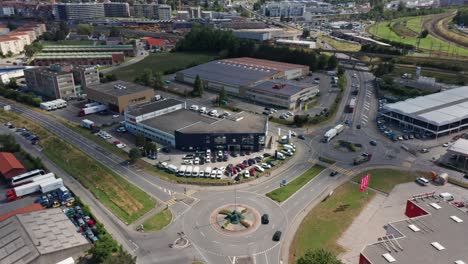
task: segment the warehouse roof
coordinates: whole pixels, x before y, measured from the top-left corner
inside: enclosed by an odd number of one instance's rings
[[[4,152],[0,152],[0,173],[4,176],[8,174],[8,172],[14,169],[20,169],[25,170],[24,166],[20,163],[12,153]]]
[[[227,59],[223,61],[243,65],[250,67],[262,68],[267,69],[279,71],[285,71],[302,68],[309,68],[308,66],[304,65],[294,64],[275,61],[259,59],[247,57],[243,57],[239,58]]]
[[[428,215],[406,219],[401,221],[390,223],[387,232],[394,233],[396,239],[386,243],[380,242],[367,246],[362,253],[372,264],[386,264],[391,263],[384,258],[384,254],[388,254],[393,258],[395,263],[423,263],[427,264],[456,263],[457,260],[462,260],[468,264],[468,253],[466,246],[468,239],[467,233],[468,227],[468,217],[466,213],[450,204],[446,202],[440,202],[433,199],[424,201],[418,202],[417,206],[426,211]],[[435,242],[441,245],[443,249],[437,250]]]
[[[55,208],[44,210],[15,215],[5,220],[0,222],[0,257],[1,263],[7,264],[14,263],[29,263],[36,259],[41,255],[49,254],[76,247],[87,246],[89,243],[84,236],[77,232],[75,227],[71,221],[67,218],[60,208]]]
[[[129,114],[133,116],[138,116],[153,112],[181,104],[185,104],[185,102],[174,99],[168,98],[170,99],[167,99],[155,102],[152,102],[131,107],[127,110],[127,114]]]
[[[419,97],[391,104],[384,105],[384,110],[392,111],[434,124],[438,126],[447,124],[468,118],[468,86],[465,86],[456,88],[433,94]]]
[[[195,123],[199,122],[206,125],[213,123],[217,121],[217,119],[204,115],[202,115],[197,112],[192,111],[184,109],[180,109],[163,115],[158,116],[154,118],[148,119],[142,122],[144,124],[155,128],[162,131],[170,134],[174,134],[174,131],[193,125]],[[174,122],[175,119],[178,122]]]
[[[90,45],[58,45],[54,46],[45,46],[42,50],[42,52],[46,52],[53,51],[53,52],[60,51],[91,51],[96,50],[94,51],[107,50],[133,50],[133,46],[131,45],[100,45],[96,46]]]
[[[457,140],[446,150],[452,152],[466,156],[468,156],[468,140],[466,139],[461,138]]]
[[[123,52],[80,52],[76,53],[40,53],[35,55],[36,60],[37,59],[43,59],[74,58],[111,58],[113,54],[114,55],[123,55]]]
[[[268,93],[281,95],[290,96],[294,95],[300,92],[305,89],[316,85],[309,84],[305,83],[288,81],[265,81],[248,88],[248,90],[257,91],[262,91]]]
[[[106,95],[118,97],[121,96],[137,93],[150,90],[152,91],[153,89],[138,84],[122,81],[113,81],[115,82],[104,83],[87,87],[87,89],[92,90],[106,94]]]

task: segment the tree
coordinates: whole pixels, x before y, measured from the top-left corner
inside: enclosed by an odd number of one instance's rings
[[[93,34],[94,30],[94,27],[90,24],[78,24],[76,29],[77,33],[81,35],[85,35],[89,36]]]
[[[320,54],[318,62],[318,67],[319,69],[323,69],[327,68],[328,58],[328,56],[324,54]]]
[[[156,72],[155,76],[154,74],[154,79],[153,88],[156,89],[162,89],[164,88],[164,84],[163,75],[161,72]]]
[[[24,47],[26,57],[32,57],[35,53],[40,52],[43,48],[42,44],[38,42],[33,42],[33,43]]]
[[[10,78],[8,85],[8,88],[15,89],[19,88],[18,87],[17,80],[16,78]]]
[[[219,98],[220,102],[222,100],[226,100],[228,99],[227,92],[226,92],[224,87],[223,86],[219,93]]]
[[[203,94],[204,89],[203,84],[199,76],[200,75],[197,75],[194,82],[194,88],[192,94],[194,96],[202,96]]]
[[[116,254],[111,255],[105,259],[102,263],[105,264],[136,264],[136,257],[134,257],[122,248],[122,246],[120,246]]]
[[[138,136],[137,134],[135,141],[135,145],[138,147],[143,147],[146,143],[146,137],[145,139],[144,135],[139,134]]]
[[[401,12],[406,10],[406,3],[402,1],[401,0],[398,4],[397,11]]]
[[[91,247],[88,251],[88,253],[92,255],[90,261],[90,263],[102,263],[108,258],[113,255],[112,254],[112,253],[118,250],[117,245],[117,244],[108,233],[99,233],[99,229],[100,230],[104,228],[102,226],[97,228],[98,232],[99,239],[96,243],[94,247]]]
[[[43,36],[42,34],[42,39],[44,39],[46,41],[50,41],[54,40],[54,35],[50,32],[44,32]]]
[[[345,68],[343,66],[339,65],[337,70],[337,74],[338,76],[342,76],[345,72]]]
[[[114,27],[111,27],[109,35],[109,37],[119,37],[121,34],[120,29],[116,27],[112,26]]]
[[[334,55],[333,55],[328,58],[327,68],[328,70],[332,70],[336,68],[338,65],[338,60],[336,56]]]
[[[12,57],[13,56],[13,52],[11,50],[7,52],[6,57]]]
[[[316,249],[318,250],[310,251],[309,249],[305,255],[298,259],[297,264],[343,264],[339,259],[330,252],[323,249]]]
[[[146,141],[144,146],[143,149],[145,156],[156,155],[157,153],[157,146],[154,142],[150,141]]]
[[[141,153],[140,149],[136,148],[132,148],[129,153],[128,156],[131,164],[132,163],[133,163],[140,158],[141,158]]]
[[[146,85],[150,85],[154,77],[153,73],[151,69],[146,68],[143,72],[143,74],[138,78],[138,82],[139,81]]]
[[[429,33],[427,29],[424,29],[420,34],[418,37],[419,38],[426,38]]]
[[[310,35],[310,30],[306,28],[304,28],[302,33],[302,37],[305,38],[309,37]]]
[[[207,9],[209,8],[209,0],[205,0],[204,4],[204,8]]]

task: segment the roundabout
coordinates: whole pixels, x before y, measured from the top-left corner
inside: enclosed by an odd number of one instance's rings
[[[218,256],[248,256],[260,254],[269,251],[280,244],[272,240],[273,234],[278,230],[285,232],[287,225],[287,218],[284,212],[280,206],[268,198],[254,193],[242,191],[227,191],[214,193],[205,200],[200,201],[195,205],[184,215],[183,224],[183,228],[185,233],[192,243],[202,250]],[[270,224],[262,224],[260,220],[262,214],[269,214]]]

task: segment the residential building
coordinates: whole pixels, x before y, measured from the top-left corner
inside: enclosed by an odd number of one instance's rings
[[[64,21],[73,20],[85,20],[105,17],[104,4],[100,3],[93,2],[91,3],[58,3],[54,5],[54,15],[56,20],[66,20]]]
[[[18,54],[24,51],[24,46],[29,45],[34,41],[41,35],[46,31],[45,24],[39,23],[29,23],[14,30],[9,32],[4,32],[6,33],[0,36],[0,51],[5,55],[10,52],[14,54]]]
[[[15,11],[14,7],[10,6],[3,6],[5,7],[0,7],[0,17],[6,17],[13,16],[15,15]]]
[[[172,11],[171,6],[167,5],[158,5],[157,12],[158,10],[158,14],[157,19],[160,20],[171,20],[172,16]]]
[[[157,10],[157,5],[153,4],[134,4],[133,6],[133,10],[134,14],[133,15],[134,17],[147,18],[156,18],[158,13]]]
[[[3,178],[8,179],[9,179],[13,177],[27,172],[27,171],[24,166],[20,163],[12,153],[4,152],[0,152],[0,173]]]
[[[122,81],[116,81],[107,83],[90,85],[86,88],[87,99],[92,101],[99,102],[104,105],[107,105],[109,109],[115,112],[121,113],[129,107],[141,104],[147,103],[153,100],[155,94],[154,89],[136,84]]]
[[[177,19],[180,20],[186,20],[186,21],[190,19],[190,16],[189,11],[183,10],[177,10]]]
[[[52,65],[49,67],[42,67],[25,69],[24,74],[27,86],[28,89],[47,98],[53,99],[57,99],[77,96],[83,93],[86,89],[88,85],[94,85],[99,82],[99,75],[98,70],[94,71],[90,68],[84,67],[65,65]],[[75,80],[75,75],[79,79]]]
[[[209,149],[236,151],[244,150],[253,151],[260,151],[264,149],[268,127],[268,121],[267,117],[243,112],[233,114],[229,117],[222,119],[202,114],[186,109],[186,103],[175,99],[167,99],[133,107],[125,111],[125,125],[128,131],[133,134],[140,134],[152,140],[167,146],[186,151],[191,151]]]
[[[287,2],[268,2],[264,4],[263,4],[261,8],[262,12],[263,15],[269,17],[299,17],[304,15],[305,9],[305,5],[301,3]]]
[[[52,208],[45,210],[30,209],[31,212],[22,213],[11,216],[0,222],[0,235],[3,239],[0,242],[0,248],[3,253],[1,264],[12,264],[19,263],[30,264],[57,263],[70,257],[77,259],[85,254],[87,250],[91,248],[92,244],[82,235],[76,231],[76,227],[64,213],[61,208]]]
[[[130,17],[130,11],[129,4],[127,3],[109,2],[107,3],[103,3],[104,7],[104,13],[105,17]]]

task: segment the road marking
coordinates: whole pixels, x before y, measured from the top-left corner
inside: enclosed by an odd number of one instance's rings
[[[205,236],[205,235],[201,230],[200,233],[204,238]]]
[[[173,198],[165,202],[168,206],[171,206],[177,203],[177,202],[176,198]]]
[[[198,192],[198,190],[195,190],[191,189],[187,191],[186,194],[188,196],[190,196]]]
[[[412,163],[408,162],[403,162],[402,165],[403,167],[410,168],[412,167]]]

